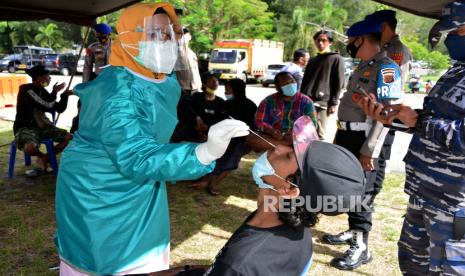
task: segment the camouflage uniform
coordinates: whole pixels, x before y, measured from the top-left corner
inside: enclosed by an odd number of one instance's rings
[[[401,271],[406,275],[465,275],[465,240],[456,241],[452,238],[454,213],[464,209],[459,205],[465,202],[465,132],[464,124],[465,110],[465,62],[458,62],[444,74],[424,100],[423,110],[419,116],[416,127],[416,131],[411,141],[408,153],[404,159],[406,166],[406,176],[405,191],[410,197],[410,205],[407,211],[399,242],[399,262]]]
[[[92,72],[98,75],[102,69],[100,68],[108,64],[111,48],[111,43],[109,42],[105,45],[103,45],[99,42],[95,42],[90,45],[86,50],[86,55],[85,62],[83,70],[83,82],[88,82],[91,77]]]
[[[379,102],[388,105],[396,102],[402,97],[401,83],[401,79],[398,66],[394,61],[387,57],[386,52],[379,52],[371,61],[367,62],[362,61],[353,73],[349,81],[347,91],[342,98],[338,112],[338,129],[335,139],[335,143],[344,147],[351,151],[358,158],[361,154],[374,158],[375,167],[377,168],[377,159],[383,144],[384,139],[388,129],[384,128],[382,124],[367,117],[365,114],[352,99],[353,93],[360,93],[361,87],[368,93],[375,93]],[[349,213],[349,225],[351,230],[356,229],[368,232],[371,230],[371,212],[361,212],[357,213]],[[373,187],[376,171],[365,171],[367,182],[366,195],[371,196],[373,200],[376,194]]]

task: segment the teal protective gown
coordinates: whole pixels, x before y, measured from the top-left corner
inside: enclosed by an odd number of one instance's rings
[[[200,163],[195,154],[196,144],[167,144],[177,122],[176,108],[180,95],[180,88],[175,77],[168,76],[160,83],[135,74],[124,67],[108,67],[94,81],[76,86],[74,91],[82,101],[79,130],[62,155],[57,184],[56,199],[56,210],[57,230],[55,241],[61,258],[81,270],[102,275],[124,271],[144,264],[166,250],[170,241],[169,214],[165,181],[195,179],[212,171],[214,164],[207,166]]]

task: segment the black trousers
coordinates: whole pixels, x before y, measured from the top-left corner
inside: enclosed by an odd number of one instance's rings
[[[374,183],[374,194],[376,195],[381,191],[385,176],[386,161],[390,159],[391,152],[392,146],[395,136],[395,132],[394,130],[390,130],[386,136],[382,149],[379,156],[378,161],[379,168],[377,171],[376,175],[376,179]]]
[[[360,151],[366,139],[364,131],[349,131],[337,130],[334,143],[345,148],[355,155],[358,159],[360,156]],[[356,212],[349,212],[348,215],[349,228],[352,230],[359,230],[365,232],[371,231],[372,225],[372,213],[370,209],[366,211]],[[377,173],[380,168],[378,163],[378,159],[374,159],[375,170],[371,171],[364,171],[366,182],[365,197],[369,197],[370,206],[372,204],[377,192],[375,192],[375,185],[377,178]],[[383,180],[384,178],[384,170],[383,172]]]

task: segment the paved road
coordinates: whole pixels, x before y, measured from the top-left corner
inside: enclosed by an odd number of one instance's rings
[[[407,150],[411,138],[411,134],[397,133],[394,143],[391,159],[388,163],[387,171],[404,172],[404,164],[402,160]],[[70,128],[72,119],[77,113],[77,96],[71,96],[69,101],[67,110],[61,114],[58,122],[58,126],[68,128]],[[258,105],[263,98],[275,92],[274,88],[265,88],[257,84],[252,84],[247,86],[247,96]],[[405,99],[407,104],[415,108],[421,108],[424,95],[413,94],[408,94]],[[9,120],[14,120],[15,114],[15,108],[6,108],[4,109],[0,109],[0,119]],[[327,136],[325,140],[332,141],[336,130],[335,124],[336,116],[331,116],[329,124],[330,126]],[[52,85],[56,82],[62,82],[69,83],[70,77],[68,76],[52,75]],[[74,77],[71,87],[73,87],[82,81],[82,79],[80,75]],[[217,95],[224,98],[224,86],[220,86]],[[0,73],[0,76],[8,74],[6,73]]]

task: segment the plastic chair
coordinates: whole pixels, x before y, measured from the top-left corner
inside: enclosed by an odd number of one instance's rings
[[[58,162],[57,162],[53,140],[49,138],[41,140],[38,146],[40,147],[41,144],[44,144],[46,147],[47,153],[49,157],[50,164],[52,168],[54,176],[57,176],[58,170]],[[10,155],[8,175],[9,179],[13,178],[14,172],[15,161],[17,148],[14,140],[10,147]],[[25,153],[24,154],[25,166],[31,166],[31,156]],[[55,126],[56,123],[56,115],[55,111],[50,111],[52,117],[52,121]]]

